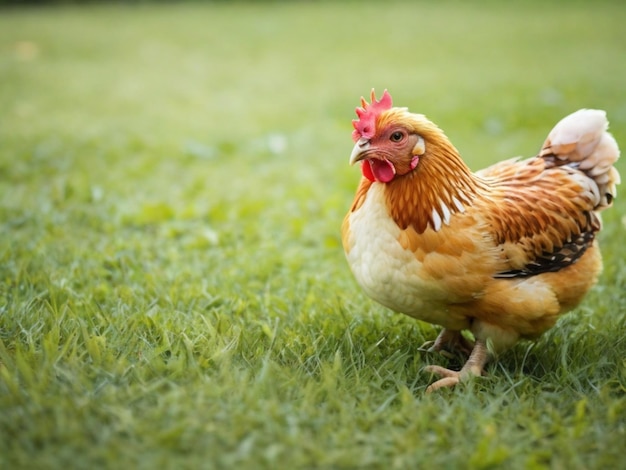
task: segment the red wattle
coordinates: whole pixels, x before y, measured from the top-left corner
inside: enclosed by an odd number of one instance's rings
[[[371,170],[376,180],[377,181],[385,183],[390,182],[394,178],[396,173],[392,163],[387,160],[370,159]]]
[[[369,181],[374,182],[375,180],[374,174],[372,172],[371,166],[369,162],[369,160],[365,160],[361,162],[361,167],[363,176],[367,178]]]
[[[373,159],[367,159],[362,162],[362,174],[369,180],[373,182],[375,181],[384,183],[388,183],[395,177],[396,173],[395,169],[392,163],[387,160]]]

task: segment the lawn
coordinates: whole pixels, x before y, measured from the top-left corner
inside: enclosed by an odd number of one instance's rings
[[[522,343],[488,367],[488,376],[452,390],[425,396],[431,377],[421,370],[429,363],[458,365],[417,349],[437,335],[438,328],[392,313],[372,302],[359,290],[344,260],[339,230],[360,176],[348,163],[354,106],[373,87],[391,90],[396,104],[427,114],[447,132],[473,169],[516,155],[534,155],[557,119],[583,106],[606,109],[616,140],[626,149],[626,40],[626,4],[619,2],[443,3],[316,2],[65,6],[0,8],[0,467],[37,469],[146,468],[445,468],[570,469],[625,468],[623,452],[626,436],[626,197],[605,213],[600,241],[605,258],[605,273],[583,304],[535,343]],[[617,166],[626,177],[625,158]]]

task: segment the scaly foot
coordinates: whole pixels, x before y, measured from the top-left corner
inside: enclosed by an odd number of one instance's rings
[[[425,370],[443,377],[432,384],[426,389],[426,393],[430,393],[444,387],[451,387],[471,377],[482,375],[483,369],[489,358],[488,350],[484,341],[477,340],[471,353],[468,360],[460,371],[454,371],[438,366],[427,366]]]

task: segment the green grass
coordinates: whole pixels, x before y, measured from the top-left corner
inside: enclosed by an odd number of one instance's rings
[[[622,468],[626,428],[626,265],[624,197],[605,213],[601,241],[606,271],[585,302],[536,343],[522,343],[488,368],[488,378],[426,397],[424,390],[433,379],[421,371],[429,363],[446,364],[446,359],[418,352],[418,346],[437,335],[437,328],[389,312],[367,299],[350,276],[340,244],[339,227],[360,175],[347,165],[354,106],[372,88],[389,88],[397,104],[425,113],[442,126],[475,169],[509,156],[535,154],[554,122],[579,107],[606,108],[616,137],[626,149],[626,44],[623,31],[626,9],[621,2],[466,5],[462,3],[299,3],[290,4],[146,5],[4,9],[0,19],[0,468],[464,468],[559,469]],[[617,165],[626,176],[626,160]]]

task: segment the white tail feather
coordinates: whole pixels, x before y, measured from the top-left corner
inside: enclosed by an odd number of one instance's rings
[[[582,109],[567,116],[557,123],[548,136],[539,155],[549,160],[553,159],[557,166],[568,165],[579,169],[596,182],[600,196],[600,201],[595,210],[601,210],[611,205],[612,201],[616,194],[616,185],[620,183],[620,177],[613,165],[619,157],[620,153],[617,143],[611,134],[607,132],[608,124],[605,111],[600,110]]]

